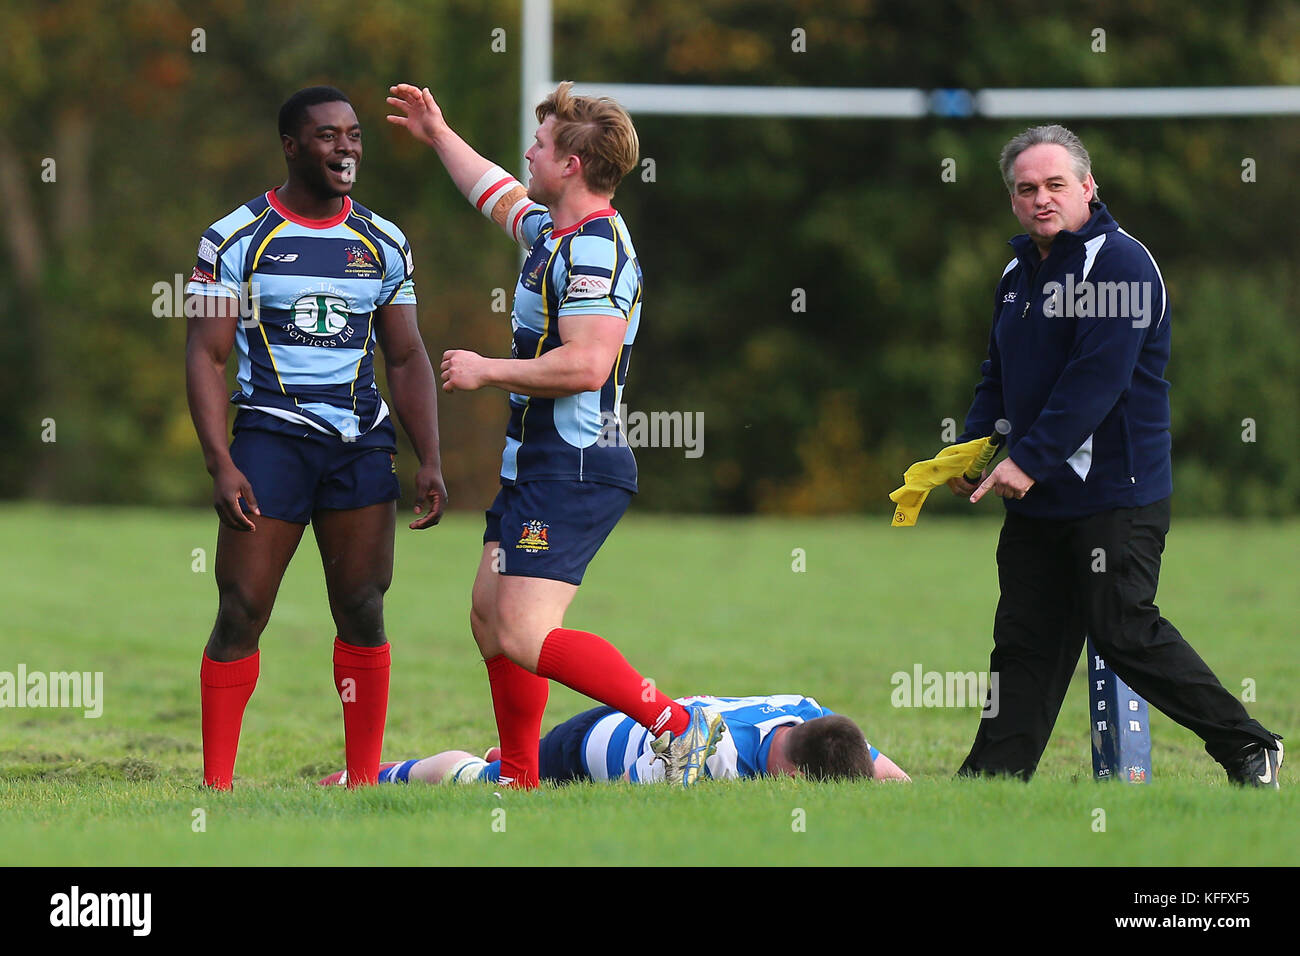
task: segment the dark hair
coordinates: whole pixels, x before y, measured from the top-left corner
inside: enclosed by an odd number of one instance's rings
[[[786,752],[791,762],[795,764],[803,775],[814,780],[850,780],[874,777],[874,767],[863,732],[853,720],[841,715],[830,715],[810,720],[792,728],[786,738]]]
[[[280,135],[290,135],[296,138],[298,131],[306,119],[307,112],[310,107],[323,103],[340,101],[351,104],[347,96],[341,91],[331,86],[314,86],[299,90],[290,96],[280,108],[278,121]]]

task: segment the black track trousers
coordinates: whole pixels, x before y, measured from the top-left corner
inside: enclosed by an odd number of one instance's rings
[[[1030,778],[1048,742],[1087,635],[1115,673],[1154,707],[1204,739],[1206,752],[1221,763],[1252,741],[1275,747],[1272,737],[1222,684],[1154,603],[1164,543],[1171,517],[1168,498],[1144,507],[1110,510],[1079,519],[1046,519],[1007,514],[996,550],[1001,594],[995,617],[990,672],[998,674],[996,716],[981,719],[972,749],[958,772],[963,775],[1008,774]]]

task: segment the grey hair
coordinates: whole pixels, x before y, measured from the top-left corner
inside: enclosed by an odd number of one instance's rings
[[[1077,135],[1065,127],[1053,124],[1028,128],[1010,140],[1002,149],[999,161],[1002,176],[1009,192],[1013,191],[1014,164],[1019,155],[1030,147],[1041,144],[1052,144],[1062,146],[1070,155],[1074,171],[1080,181],[1086,180],[1092,170],[1089,154]]]

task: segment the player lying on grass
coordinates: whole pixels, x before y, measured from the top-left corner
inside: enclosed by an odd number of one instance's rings
[[[744,697],[694,697],[678,699],[681,705],[700,704],[724,715],[728,731],[705,763],[703,776],[724,779],[772,775],[806,776],[815,779],[863,779],[911,781],[907,774],[867,742],[859,726],[850,719],[822,707],[813,699],[794,694]],[[572,717],[547,733],[539,743],[540,780],[561,783],[583,780],[604,781],[626,779],[639,783],[664,781],[664,764],[651,748],[652,735],[630,718],[608,707],[598,707]],[[461,750],[448,750],[423,759],[382,764],[379,783],[450,783],[497,782],[500,770],[500,747],[493,747],[483,759]],[[345,785],[347,771],[339,771],[320,781],[322,785]]]

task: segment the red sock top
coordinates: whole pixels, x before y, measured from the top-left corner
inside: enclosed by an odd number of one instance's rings
[[[255,651],[252,655],[235,661],[221,662],[212,659],[204,652],[201,665],[201,683],[206,686],[219,688],[234,687],[256,682],[259,675],[259,667],[260,651]]]
[[[389,642],[374,648],[348,644],[336,637],[334,644],[334,660],[336,664],[363,669],[377,669],[391,666],[391,655]]]

